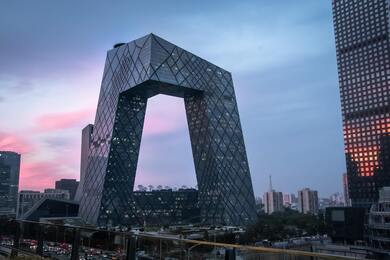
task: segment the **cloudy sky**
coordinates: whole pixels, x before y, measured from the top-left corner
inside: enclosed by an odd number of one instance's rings
[[[286,192],[294,192],[303,187],[318,189],[321,197],[341,190],[341,175],[345,169],[335,50],[330,1],[296,0],[254,1],[106,1],[46,0],[24,1],[15,0],[0,3],[0,150],[13,150],[22,153],[20,189],[40,189],[54,186],[54,180],[61,178],[79,178],[79,166],[81,129],[88,123],[93,123],[105,59],[106,51],[118,42],[127,42],[152,32],[232,72],[256,197],[268,188],[268,176],[272,174],[274,189]],[[195,186],[196,182],[183,101],[173,97],[159,95],[149,100],[138,168],[136,183],[146,185]]]

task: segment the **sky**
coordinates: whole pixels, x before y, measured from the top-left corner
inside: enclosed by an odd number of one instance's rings
[[[342,124],[331,8],[331,1],[296,0],[210,1],[128,1],[24,0],[1,2],[0,20],[0,150],[12,150],[22,154],[20,189],[40,190],[54,186],[54,181],[63,178],[79,178],[81,129],[94,119],[107,50],[119,42],[129,42],[151,32],[231,72],[233,77],[255,195],[260,197],[268,188],[268,176],[272,175],[273,189],[294,194],[301,188],[308,187],[318,190],[321,198],[342,190],[342,174],[345,170]],[[196,186],[196,179],[183,100],[175,97],[159,95],[149,99],[135,185]]]

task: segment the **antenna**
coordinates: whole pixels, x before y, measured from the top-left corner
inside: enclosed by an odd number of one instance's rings
[[[272,186],[272,178],[270,174],[269,177],[269,190],[271,193],[273,189]]]

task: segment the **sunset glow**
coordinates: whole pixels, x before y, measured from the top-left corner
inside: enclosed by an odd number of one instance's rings
[[[353,162],[357,163],[358,169],[358,176],[373,176],[380,165],[379,159],[380,147],[380,136],[386,134],[390,134],[390,118],[383,118],[379,119],[373,120],[373,122],[365,127],[360,127],[358,123],[353,123],[347,124],[344,128],[345,148],[345,153],[350,155]]]

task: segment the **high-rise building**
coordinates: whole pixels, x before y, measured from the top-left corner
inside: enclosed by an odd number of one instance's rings
[[[283,205],[287,207],[291,207],[293,204],[297,203],[297,199],[295,195],[296,194],[283,194]]]
[[[65,190],[69,192],[70,200],[73,200],[74,198],[79,185],[79,182],[75,179],[61,179],[55,182],[55,189],[61,190]]]
[[[270,175],[269,180],[269,191],[264,193],[263,197],[264,209],[264,210],[266,214],[271,214],[275,212],[280,212],[284,211],[283,202],[283,196],[282,192],[278,192],[274,190],[273,191],[271,177]]]
[[[342,111],[344,140],[348,180],[349,196],[353,206],[359,206],[369,208],[378,198],[378,191],[381,187],[390,185],[390,170],[388,166],[389,162],[390,150],[388,143],[390,132],[390,51],[389,34],[390,30],[389,21],[389,0],[333,0],[333,14],[336,44],[338,70]]]
[[[160,94],[164,94],[184,98],[199,194],[200,219],[202,223],[211,224],[242,225],[253,223],[256,219],[255,201],[248,162],[234,90],[231,73],[153,34],[150,34],[126,44],[116,44],[112,50],[108,51],[94,126],[92,140],[88,157],[88,163],[80,206],[80,217],[89,223],[100,226],[113,225],[127,226],[141,223],[134,223],[132,216],[137,212],[133,206],[133,191],[147,102],[148,98]]]
[[[44,192],[35,191],[27,190],[23,190],[18,193],[17,208],[16,217],[19,219],[23,218],[24,215],[37,203],[43,199],[49,198],[54,199],[58,199],[69,200],[70,198],[69,191],[65,190],[51,189],[45,189]]]
[[[309,188],[305,188],[299,191],[298,192],[298,211],[304,214],[317,214],[319,209],[319,207],[318,192],[314,190],[310,190]]]
[[[17,153],[9,151],[0,151],[0,214],[16,214],[17,200],[18,189],[20,168],[20,162],[21,156]]]
[[[265,192],[263,196],[264,209],[265,213],[270,214],[274,213],[275,212],[280,212],[284,211],[283,202],[283,196],[282,192],[278,192],[273,190],[271,191]]]
[[[87,168],[88,162],[88,154],[90,149],[92,138],[93,130],[93,126],[92,124],[88,124],[82,131],[81,150],[80,171],[80,180],[74,200],[79,201],[80,201],[83,192],[83,188],[85,180],[85,176]]]
[[[343,187],[344,201],[344,205],[347,206],[351,206],[351,203],[349,195],[348,181],[348,177],[347,173],[344,173],[342,177],[343,183]]]

